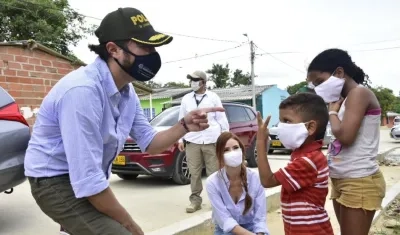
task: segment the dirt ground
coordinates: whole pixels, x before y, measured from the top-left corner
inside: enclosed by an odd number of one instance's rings
[[[396,235],[400,234],[400,194],[398,194],[396,198],[386,209],[374,224],[369,234],[372,235]]]
[[[276,235],[284,235],[283,224],[280,209],[267,215],[267,223],[270,233]],[[381,166],[380,168],[385,178],[386,184],[386,188],[387,192],[396,182],[400,181],[400,166]],[[329,193],[326,202],[325,207],[330,217],[331,223],[334,230],[335,234],[340,230],[338,222],[337,222],[331,200],[329,200],[330,192]],[[396,233],[371,233],[371,235],[386,234],[384,235],[398,234],[400,235],[400,232]],[[382,227],[382,226],[378,224],[380,220],[378,220],[375,226]]]

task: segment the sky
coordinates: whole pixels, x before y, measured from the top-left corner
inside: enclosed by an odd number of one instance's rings
[[[340,48],[348,51],[354,62],[368,74],[373,86],[383,86],[392,89],[395,95],[400,95],[400,13],[400,0],[382,0],[378,1],[368,0],[278,0],[248,0],[244,1],[212,0],[195,1],[191,0],[138,0],[134,1],[122,0],[105,1],[91,0],[69,0],[71,6],[87,17],[87,23],[98,25],[106,14],[120,7],[133,7],[141,10],[156,30],[170,34],[175,37],[171,44],[158,48],[163,62],[161,69],[154,79],[157,83],[176,82],[187,82],[186,75],[196,70],[206,70],[211,68],[213,63],[228,64],[232,70],[239,69],[250,73],[250,49],[248,39],[252,40],[257,47],[254,69],[256,85],[276,84],[284,89],[288,86],[305,80],[307,65],[319,52],[329,48]],[[95,35],[90,35],[71,50],[84,62],[91,63],[97,56],[88,50],[87,45],[99,43]],[[223,52],[202,56],[219,51]],[[196,38],[196,37],[207,38],[210,40]],[[248,38],[242,35],[247,34]]]

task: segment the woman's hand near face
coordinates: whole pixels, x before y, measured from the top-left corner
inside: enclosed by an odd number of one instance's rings
[[[344,100],[344,98],[341,98],[341,99],[335,102],[329,103],[329,107],[328,110],[331,111],[335,112],[339,112],[341,106]]]

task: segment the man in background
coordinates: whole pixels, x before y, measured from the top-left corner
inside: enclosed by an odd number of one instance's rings
[[[187,133],[181,140],[180,138],[178,147],[180,151],[184,151],[186,148],[186,155],[189,169],[191,176],[191,194],[189,198],[190,204],[186,209],[186,213],[192,213],[201,209],[202,199],[200,195],[203,189],[201,178],[202,175],[203,163],[205,164],[207,176],[218,170],[218,164],[216,154],[215,144],[220,134],[225,131],[229,131],[229,125],[225,112],[208,113],[208,122],[210,127],[206,130],[195,133]],[[182,99],[180,109],[179,119],[180,119],[192,111],[201,108],[222,107],[221,101],[217,94],[208,90],[206,85],[207,77],[206,73],[202,71],[196,71],[186,76],[190,80],[190,84],[193,91],[185,95]]]

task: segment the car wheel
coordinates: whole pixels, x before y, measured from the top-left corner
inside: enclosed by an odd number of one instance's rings
[[[175,164],[174,170],[172,178],[175,183],[181,185],[185,185],[190,184],[190,174],[188,165],[185,151],[181,152],[179,152],[176,159]]]
[[[133,180],[137,178],[138,176],[138,174],[117,174],[117,176],[124,180]]]
[[[256,143],[256,139],[254,139],[251,145],[247,151],[247,156],[248,166],[252,168],[258,167],[257,166],[257,159],[258,155],[257,154]]]

